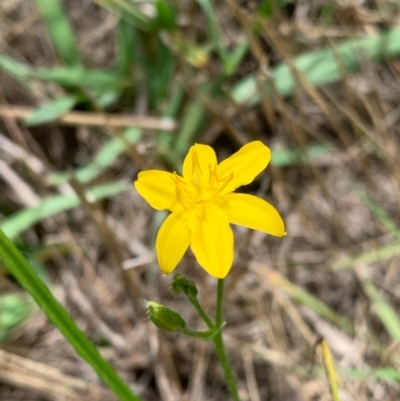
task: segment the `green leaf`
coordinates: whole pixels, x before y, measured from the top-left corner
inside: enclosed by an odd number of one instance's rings
[[[49,289],[38,276],[23,256],[5,234],[0,229],[0,258],[10,271],[33,298],[37,304],[82,358],[89,363],[106,385],[110,387],[121,401],[142,401],[139,397],[133,393],[129,387],[108,362],[106,362],[93,344],[78,327],[73,319],[64,308],[56,299]]]
[[[57,195],[44,199],[36,206],[21,210],[15,213],[0,223],[0,229],[3,230],[6,235],[12,239],[16,238],[21,233],[42,220],[53,215],[79,206],[81,202],[77,194],[69,194],[67,195]],[[130,189],[131,187],[128,183],[119,181],[94,187],[87,190],[86,195],[88,200],[93,202],[112,196]]]
[[[31,126],[38,125],[50,122],[55,120],[59,118],[73,109],[76,104],[78,99],[77,96],[72,95],[68,95],[63,97],[60,97],[35,109],[24,121],[27,126]]]
[[[48,30],[51,41],[55,50],[65,63],[69,65],[76,65],[80,63],[80,59],[74,36],[73,31],[65,14],[61,2],[58,0],[36,0],[36,4],[41,13]]]

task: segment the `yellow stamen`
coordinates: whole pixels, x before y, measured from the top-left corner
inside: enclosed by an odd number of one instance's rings
[[[228,176],[219,180],[218,181],[219,186],[218,191],[214,194],[216,195],[220,194],[233,179],[234,175],[232,171]]]
[[[197,153],[196,153],[193,148],[192,153],[192,160],[193,158],[192,169],[193,183],[194,185],[198,185],[201,183],[201,179],[202,173],[200,161]]]

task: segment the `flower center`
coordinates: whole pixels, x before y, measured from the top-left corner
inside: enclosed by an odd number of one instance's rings
[[[201,165],[197,154],[193,153],[193,159],[191,177],[190,181],[174,172],[177,197],[179,203],[187,210],[201,205],[205,205],[216,200],[216,199],[226,187],[233,177],[233,172],[224,177],[219,177],[217,171],[217,166],[205,165]]]

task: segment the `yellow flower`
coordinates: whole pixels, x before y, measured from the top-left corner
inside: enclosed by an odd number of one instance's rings
[[[175,268],[190,245],[199,264],[213,277],[224,278],[232,267],[234,252],[234,239],[230,223],[240,225],[276,236],[286,235],[283,221],[277,210],[267,202],[252,195],[232,192],[238,187],[251,183],[260,172],[265,169],[271,158],[270,149],[259,141],[254,141],[244,146],[237,152],[219,164],[213,149],[209,145],[197,144],[191,147],[183,163],[183,176],[165,171],[151,170],[140,172],[134,186],[140,195],[156,210],[168,210],[172,212],[161,226],[156,239],[156,252],[161,270],[166,274],[170,274]]]

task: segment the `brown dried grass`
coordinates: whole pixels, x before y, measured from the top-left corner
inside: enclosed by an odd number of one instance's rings
[[[399,366],[390,353],[399,348],[388,337],[362,288],[362,277],[369,277],[385,294],[393,307],[400,307],[398,255],[386,261],[339,271],[332,269],[337,261],[392,242],[391,235],[352,188],[350,182],[358,182],[396,223],[400,225],[399,200],[400,69],[398,60],[390,60],[380,65],[366,65],[362,72],[346,78],[340,83],[316,91],[299,78],[302,85],[291,99],[280,98],[241,114],[234,106],[219,105],[224,114],[210,115],[210,124],[202,140],[214,145],[220,154],[228,154],[242,138],[243,127],[252,127],[253,134],[274,146],[305,146],[313,140],[335,143],[336,148],[331,157],[313,163],[268,170],[254,188],[260,196],[268,198],[284,215],[289,235],[283,240],[236,228],[236,262],[227,280],[225,311],[227,348],[237,374],[242,400],[330,400],[329,388],[323,375],[309,375],[308,370],[321,361],[313,355],[317,333],[328,339],[339,368],[372,369],[387,365]],[[143,299],[154,299],[180,312],[193,328],[201,324],[184,299],[173,297],[169,289],[170,278],[161,276],[149,250],[150,239],[154,236],[153,210],[133,191],[96,206],[90,204],[46,222],[26,235],[31,244],[65,244],[67,254],[49,253],[44,259],[56,295],[92,340],[99,344],[103,354],[146,400],[228,400],[221,371],[210,344],[158,332],[143,315]],[[0,354],[0,399],[5,400],[113,400],[112,396],[41,313],[37,312],[13,332]],[[400,21],[400,15],[384,16],[375,2],[369,6],[362,2],[335,2],[331,27],[327,32],[316,14],[322,3],[299,1],[288,14],[282,13],[252,45],[252,51],[238,76],[257,67],[261,59],[282,57],[289,60],[296,47],[314,48],[326,37],[336,39],[378,30],[379,26]],[[44,172],[88,160],[98,145],[94,129],[79,127],[71,136],[53,125],[31,130],[23,127],[11,116],[3,116],[0,131],[41,161]],[[57,61],[32,3],[19,0],[3,1],[0,5],[0,50],[39,66],[56,65]],[[114,51],[113,36],[117,18],[88,1],[79,2],[65,1],[66,9],[76,29],[82,54],[88,54],[95,65],[107,66]],[[287,296],[284,284],[278,277],[284,277],[315,296],[355,325],[358,335],[353,337]],[[358,380],[342,376],[340,384],[347,400],[398,400],[399,384],[380,381],[373,376]],[[213,312],[216,282],[200,271],[189,253],[178,270],[197,282],[205,310]],[[37,104],[19,85],[1,73],[0,102],[6,104]],[[36,171],[27,179],[17,160],[6,161],[39,197],[49,192]],[[1,178],[2,202],[14,208],[20,205],[24,195]],[[140,166],[126,167],[132,160],[126,156],[108,173],[109,177],[123,176],[133,180]],[[246,29],[246,6],[241,7],[236,23],[224,21],[228,37],[234,37],[235,29]],[[18,287],[10,278],[0,276],[1,292],[16,291]],[[155,159],[150,134],[143,156],[152,167]],[[379,352],[368,343],[368,336],[379,342]],[[227,1],[220,9],[232,10],[233,5]],[[56,89],[39,85],[41,93]]]

